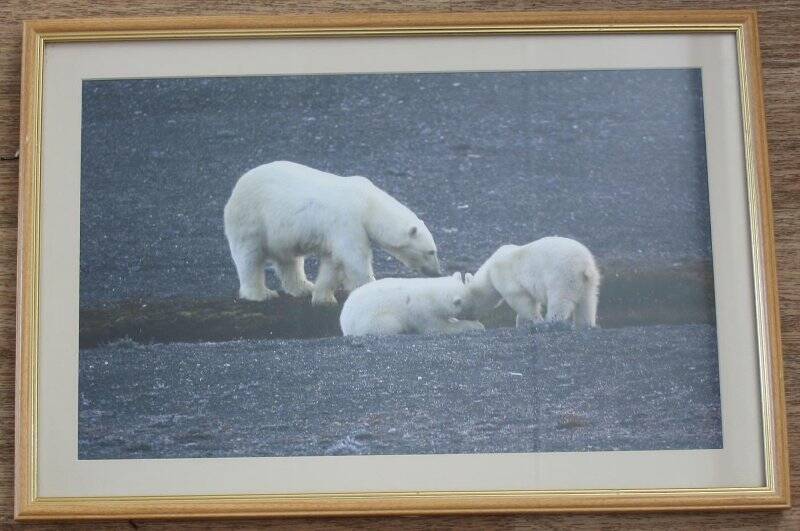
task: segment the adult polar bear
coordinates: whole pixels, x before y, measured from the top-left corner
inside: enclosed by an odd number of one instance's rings
[[[373,280],[371,240],[406,265],[430,276],[438,276],[440,272],[435,242],[426,226],[412,211],[362,176],[341,177],[292,162],[277,161],[251,169],[238,180],[224,209],[224,228],[240,283],[239,296],[244,299],[260,301],[277,296],[276,292],[265,287],[265,267],[269,261],[273,264],[285,291],[294,296],[312,295],[312,304],[336,304],[334,292],[340,286],[349,291]],[[304,257],[315,253],[321,261],[315,285],[307,280],[304,268]]]

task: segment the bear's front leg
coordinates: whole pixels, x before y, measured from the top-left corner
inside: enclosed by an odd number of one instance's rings
[[[480,330],[485,330],[484,325],[478,321],[464,320],[460,320],[453,318],[447,319],[433,318],[421,326],[421,333],[436,333],[455,334],[469,331]]]
[[[543,318],[541,312],[541,303],[535,302],[533,308],[533,312],[530,317],[518,313],[516,317],[516,327],[521,328],[527,326],[531,324],[537,324],[543,322]]]
[[[448,321],[448,325],[447,330],[450,333],[458,333],[470,331],[481,331],[486,330],[484,326],[481,322],[477,321],[467,320],[456,320],[454,321]]]
[[[343,288],[349,292],[354,290],[363,285],[371,282],[375,280],[374,273],[372,267],[372,256],[370,251],[365,252],[354,252],[340,258],[340,260],[343,276]]]
[[[365,272],[360,272],[353,276],[347,273],[344,274],[343,287],[346,291],[351,292],[361,286],[370,282],[375,281],[375,277],[370,264],[369,269]]]
[[[561,291],[548,292],[547,321],[568,321],[574,314],[575,306],[575,302],[569,298]]]
[[[541,310],[541,304],[537,301],[526,291],[519,289],[515,291],[503,293],[503,297],[505,301],[517,314],[516,321],[516,326],[519,328],[523,327],[528,323],[536,323],[542,321]]]
[[[339,282],[339,276],[338,267],[331,257],[321,258],[318,274],[312,290],[312,305],[334,305],[338,303],[335,297],[335,291]]]

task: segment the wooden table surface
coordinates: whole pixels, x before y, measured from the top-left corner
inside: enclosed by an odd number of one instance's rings
[[[800,0],[751,2],[705,0],[701,1],[601,0],[560,1],[484,0],[406,0],[400,3],[389,0],[312,0],[306,1],[206,0],[3,0],[0,10],[0,146],[0,231],[0,525],[13,526],[12,492],[13,468],[16,232],[18,163],[12,158],[18,147],[21,20],[51,18],[235,14],[276,14],[324,12],[419,11],[666,9],[757,9],[759,13],[774,208],[782,322],[793,498],[800,501],[800,362],[800,177]],[[416,529],[420,528],[463,529],[585,528],[590,529],[712,528],[717,529],[800,529],[800,509],[781,512],[548,515],[307,519],[171,523],[138,521],[90,525],[94,529],[134,527],[242,529],[265,526],[294,529]],[[65,526],[30,526],[37,529],[61,528]]]

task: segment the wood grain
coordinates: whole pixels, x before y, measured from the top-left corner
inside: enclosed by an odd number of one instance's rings
[[[118,0],[87,1],[53,0],[39,3],[14,1],[0,14],[4,23],[0,43],[0,155],[11,155],[16,151],[19,125],[20,20],[36,18],[269,13],[317,13],[383,11],[435,11],[538,10],[695,8],[712,9],[759,9],[765,92],[780,290],[791,455],[797,455],[800,438],[795,436],[800,418],[800,405],[797,396],[800,383],[800,368],[796,360],[800,338],[798,301],[800,297],[800,220],[796,212],[800,204],[800,185],[796,173],[800,151],[798,81],[800,77],[800,56],[797,52],[800,4],[792,2],[581,1],[577,2],[455,1],[420,0],[396,4],[387,0],[376,0],[365,2],[322,1],[311,3],[280,1],[261,6],[239,0],[225,3],[209,1],[149,0],[135,4]],[[270,525],[286,528],[402,528],[431,527],[469,529],[543,527],[609,528],[698,527],[741,529],[758,527],[800,529],[800,510],[780,513],[588,515],[475,517],[329,519],[325,520],[271,520]],[[0,359],[0,447],[0,494],[2,498],[2,523],[11,523],[12,500],[14,320],[17,166],[15,161],[2,161],[0,165],[0,246],[5,252],[0,257],[0,345],[3,355]],[[231,529],[253,527],[257,522],[217,522],[214,527]],[[791,469],[793,484],[797,484],[799,459],[794,459]],[[136,522],[136,525],[175,528],[176,524]],[[108,529],[126,526],[118,523],[109,525]]]

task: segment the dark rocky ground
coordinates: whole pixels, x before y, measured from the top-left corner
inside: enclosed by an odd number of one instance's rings
[[[123,458],[329,455],[683,449],[722,447],[715,329],[707,324],[575,331],[546,325],[535,332],[506,328],[454,336],[439,335],[142,345],[126,341],[81,352],[79,456],[83,459]]]
[[[238,284],[222,229],[222,209],[238,176],[252,167],[275,160],[291,160],[338,174],[366,175],[417,213],[426,223],[437,241],[446,270],[474,271],[501,243],[524,243],[552,234],[580,239],[598,256],[601,267],[620,262],[632,267],[677,266],[687,262],[710,263],[710,233],[700,70],[611,71],[312,76],[86,81],[83,90],[81,231],[81,307],[95,307],[105,301],[227,297],[235,295]],[[377,252],[374,266],[378,277],[412,274],[385,253]]]

